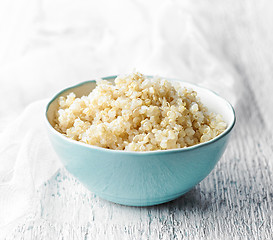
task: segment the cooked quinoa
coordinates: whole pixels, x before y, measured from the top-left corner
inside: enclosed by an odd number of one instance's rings
[[[143,151],[162,150],[187,147],[211,140],[221,133],[226,129],[227,125],[219,114],[208,112],[207,108],[201,103],[196,92],[191,89],[182,88],[179,84],[175,84],[160,78],[149,78],[139,73],[134,73],[126,76],[120,76],[115,79],[115,84],[105,80],[96,80],[97,86],[88,96],[83,96],[77,99],[74,93],[70,93],[65,97],[62,96],[58,98],[59,107],[56,114],[55,123],[56,121],[55,129],[69,138],[92,145],[110,149],[130,151]]]

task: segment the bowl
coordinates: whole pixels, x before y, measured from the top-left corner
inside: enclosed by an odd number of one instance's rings
[[[93,146],[70,139],[61,134],[52,127],[55,113],[58,106],[57,98],[68,94],[73,91],[77,97],[89,94],[96,85],[95,81],[87,81],[66,89],[58,93],[48,104],[46,110],[46,123],[51,143],[56,152],[66,169],[73,175],[87,188],[92,192],[102,198],[115,203],[132,206],[146,206],[160,204],[177,198],[186,193],[207,176],[212,170],[222,155],[227,145],[230,135],[235,123],[235,113],[233,108],[230,103],[215,93],[205,88],[186,82],[179,81],[171,79],[166,79],[170,81],[177,81],[183,86],[195,90],[203,103],[211,111],[221,114],[228,125],[226,130],[215,138],[207,142],[185,148],[177,149],[140,152],[114,150]],[[113,82],[116,76],[102,78]]]

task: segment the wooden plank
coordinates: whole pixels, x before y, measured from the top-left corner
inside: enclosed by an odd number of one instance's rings
[[[95,196],[87,190],[67,172],[63,169],[39,189],[33,219],[23,223],[16,228],[7,239],[27,238],[31,236],[34,239],[200,239],[204,238],[211,239],[235,239],[239,237],[249,239],[272,239],[272,205],[273,199],[272,176],[273,163],[269,160],[272,155],[272,135],[263,126],[264,121],[254,96],[255,93],[246,80],[243,80],[245,88],[236,106],[236,110],[238,119],[236,128],[226,152],[214,171],[200,184],[185,196],[166,204],[146,208],[128,207],[110,203]]]

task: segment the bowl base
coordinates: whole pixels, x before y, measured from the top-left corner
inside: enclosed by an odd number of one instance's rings
[[[168,196],[161,198],[149,200],[139,199],[120,199],[115,197],[107,196],[103,194],[95,194],[105,200],[118,204],[128,206],[142,207],[151,206],[162,204],[173,200],[178,198],[186,193],[192,189],[193,188],[191,188],[182,192],[169,196]]]

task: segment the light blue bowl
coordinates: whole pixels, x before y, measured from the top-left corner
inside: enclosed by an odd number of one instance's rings
[[[58,106],[57,99],[60,95],[64,96],[73,91],[77,97],[88,94],[95,86],[95,81],[88,81],[66,89],[57,94],[49,103],[46,110],[46,121],[50,140],[54,148],[67,170],[71,173],[84,185],[91,191],[102,198],[116,203],[133,206],[146,206],[160,204],[175,199],[187,192],[206,177],[214,167],[222,155],[227,145],[230,133],[235,123],[235,114],[231,105],[225,100],[213,92],[204,88],[185,82],[178,81],[181,85],[195,90],[203,103],[207,106],[209,110],[221,114],[228,125],[227,129],[220,135],[210,141],[186,148],[180,149],[151,151],[147,152],[132,152],[117,150],[111,150],[89,145],[69,139],[57,131],[52,127],[53,123],[54,115]],[[103,78],[112,81],[116,76]],[[177,80],[168,79],[172,82]]]

